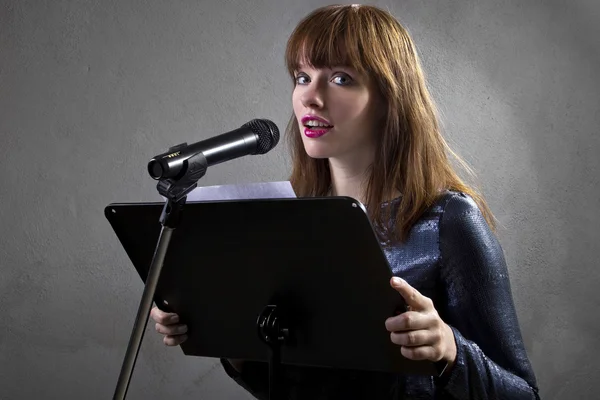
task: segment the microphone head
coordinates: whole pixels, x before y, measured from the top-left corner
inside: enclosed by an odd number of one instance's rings
[[[258,138],[257,143],[257,148],[254,154],[262,154],[266,153],[275,147],[278,143],[280,138],[280,134],[277,126],[272,121],[265,119],[255,119],[243,125],[244,127],[248,127],[252,132],[256,134]]]

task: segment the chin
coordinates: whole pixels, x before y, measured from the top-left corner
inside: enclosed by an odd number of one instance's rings
[[[318,153],[312,153],[307,151],[307,155],[311,158],[316,159],[326,159],[330,158],[330,156],[326,154]]]
[[[309,157],[316,159],[324,159],[329,158],[333,156],[331,149],[328,149],[329,146],[324,146],[319,143],[308,143],[304,142],[304,147],[305,151]]]

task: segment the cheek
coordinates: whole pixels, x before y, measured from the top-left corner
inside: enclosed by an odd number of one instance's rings
[[[366,90],[362,90],[354,88],[348,89],[342,92],[336,92],[330,99],[329,106],[330,104],[330,111],[341,116],[345,119],[352,119],[359,118],[364,114],[365,114],[370,103],[369,94]]]
[[[363,101],[362,100],[347,101],[338,103],[339,107],[337,107],[337,113],[343,120],[348,122],[352,121],[353,124],[361,124],[367,120],[370,113],[367,102]]]
[[[292,95],[292,104],[295,115],[298,116],[301,112],[303,108],[303,105],[301,101],[301,96],[299,92],[295,90]]]

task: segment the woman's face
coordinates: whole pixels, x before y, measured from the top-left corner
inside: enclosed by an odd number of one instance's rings
[[[376,98],[376,92],[368,80],[349,67],[340,67],[317,69],[304,65],[295,72],[296,84],[292,95],[294,113],[298,122],[305,149],[309,156],[315,158],[334,158],[350,162],[356,160],[374,156],[376,134],[375,129],[379,126],[378,121],[383,115],[381,104]]]

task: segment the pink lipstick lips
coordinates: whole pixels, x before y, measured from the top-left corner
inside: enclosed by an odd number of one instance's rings
[[[305,128],[304,132],[307,137],[312,138],[318,138],[324,135],[330,131],[333,127],[328,121],[322,118],[312,115],[305,115],[301,121]]]

